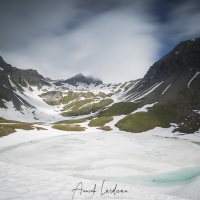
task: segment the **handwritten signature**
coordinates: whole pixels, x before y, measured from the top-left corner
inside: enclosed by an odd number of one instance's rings
[[[90,194],[95,195],[93,194],[98,193],[102,196],[108,194],[106,195],[110,194],[115,195],[122,193],[122,194],[127,193],[128,193],[128,191],[123,189],[118,189],[118,184],[114,184],[116,185],[112,188],[109,188],[109,190],[106,186],[105,188],[105,180],[104,180],[101,185],[99,192],[96,184],[90,188],[84,188],[84,186],[83,182],[78,183],[77,187],[74,189],[72,189],[73,194],[72,195],[72,199],[74,199],[75,195],[78,194],[80,195],[85,194]]]

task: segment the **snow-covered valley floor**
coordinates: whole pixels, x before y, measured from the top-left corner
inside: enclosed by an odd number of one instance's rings
[[[176,200],[181,199],[200,200],[200,145],[194,143],[189,140],[183,140],[179,139],[158,137],[151,134],[136,134],[117,132],[105,132],[101,131],[97,132],[90,131],[81,133],[67,132],[50,129],[37,131],[38,130],[26,131],[18,130],[16,133],[0,138],[0,199],[5,200],[38,199],[45,200],[54,199],[52,200],[85,199],[123,199],[146,200]]]

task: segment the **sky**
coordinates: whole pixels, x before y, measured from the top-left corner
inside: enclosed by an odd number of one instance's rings
[[[200,15],[200,5],[199,0],[95,0],[24,0],[0,0],[0,54],[6,62],[21,69],[35,69],[45,77],[49,77],[52,79],[67,79],[79,73],[99,78],[106,83],[115,83],[133,80],[143,77],[151,65],[172,49],[180,42],[184,40],[200,37],[200,27],[199,23]]]

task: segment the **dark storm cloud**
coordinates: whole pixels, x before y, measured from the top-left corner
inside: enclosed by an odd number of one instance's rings
[[[63,34],[69,30],[77,27],[94,16],[104,12],[122,7],[128,6],[133,8],[138,7],[142,15],[146,12],[150,18],[154,17],[154,22],[159,26],[164,27],[164,31],[160,30],[162,35],[171,35],[178,38],[179,34],[187,36],[188,28],[197,37],[199,33],[198,26],[199,25],[195,24],[200,12],[200,5],[198,0],[192,0],[188,1],[182,0],[142,0],[138,1],[134,0],[75,0],[60,0],[56,1],[52,0],[33,1],[21,0],[1,0],[0,9],[1,38],[0,38],[1,48],[14,48],[18,45],[26,45],[29,41],[29,39],[35,39],[46,34]]]
[[[142,77],[151,64],[162,54],[174,47],[174,45],[182,40],[189,39],[200,36],[200,28],[199,24],[200,14],[200,6],[197,0],[186,1],[184,0],[56,0],[37,0],[33,1],[21,0],[0,0],[0,23],[1,27],[0,36],[0,52],[6,60],[16,66],[23,68],[31,67],[39,70],[39,72],[53,78],[66,78],[77,73],[81,72],[94,75],[101,78],[107,82],[112,81],[123,81]]]
[[[20,45],[26,45],[30,42],[31,43],[30,39],[32,40],[37,39],[37,37],[43,36],[46,34],[50,34],[57,30],[61,29],[66,20],[66,24],[68,19],[74,15],[70,10],[72,5],[70,3],[66,4],[67,1],[59,1],[59,3],[55,1],[49,1],[45,0],[41,1],[31,1],[21,0],[17,1],[11,0],[1,0],[0,13],[1,35],[0,41],[1,43],[1,48],[16,48]],[[66,19],[68,14],[70,17]],[[70,13],[65,15],[65,12]]]
[[[200,37],[200,27],[198,24],[198,22],[200,18],[200,5],[198,0],[193,0],[189,1],[185,0],[178,0],[174,1],[170,0],[172,1],[165,1],[164,5],[163,3],[162,5],[162,9],[159,11],[163,13],[161,13],[156,15],[159,23],[160,32],[158,36],[163,44],[161,51],[163,50],[162,55],[166,53],[170,50],[178,43],[184,40],[192,39],[193,38]],[[158,4],[154,8],[158,9]]]
[[[75,28],[91,18],[95,15],[111,10],[138,2],[139,1],[123,0],[81,0],[43,0],[41,1],[37,0],[33,1],[21,0],[1,0],[0,8],[0,12],[1,36],[0,38],[1,48],[12,48],[10,49],[17,48],[17,45],[26,45],[29,41],[29,39],[36,39],[41,36],[45,36],[45,34],[64,34],[65,32]]]
[[[191,37],[199,37],[200,35],[200,27],[198,24],[198,22],[200,18],[200,5],[199,1],[194,0],[192,1],[183,1],[185,2],[184,4],[180,4],[173,8],[169,15],[169,22],[166,26],[166,29],[168,29],[171,31],[172,39],[176,40],[179,39],[183,40]]]

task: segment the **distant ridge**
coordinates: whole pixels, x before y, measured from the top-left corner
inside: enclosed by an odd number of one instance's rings
[[[88,85],[94,84],[96,86],[104,83],[100,80],[100,79],[92,77],[93,76],[85,76],[81,73],[78,74],[68,79],[63,81],[59,81],[54,83],[56,86],[61,86],[65,84],[66,83],[70,84],[71,85],[76,86],[79,84],[77,83],[82,83]]]

